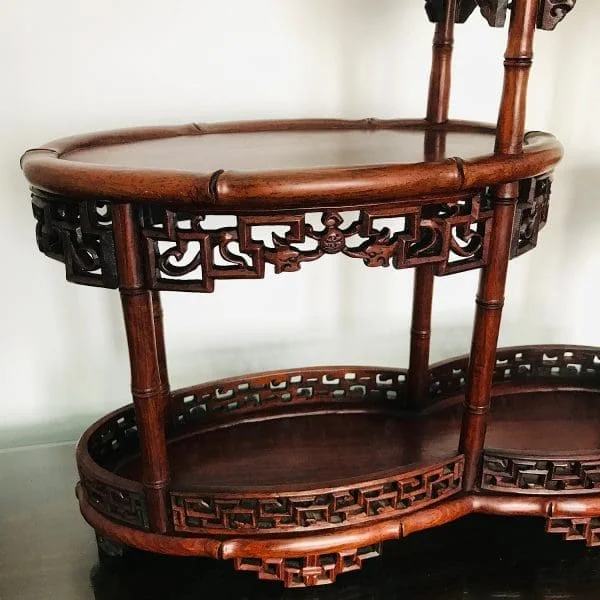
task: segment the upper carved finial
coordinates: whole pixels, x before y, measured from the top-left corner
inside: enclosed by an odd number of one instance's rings
[[[538,28],[545,30],[554,30],[556,27],[574,7],[577,0],[542,0],[538,15]]]
[[[477,0],[482,14],[488,22],[490,26],[497,27],[502,27],[506,24],[507,13],[509,6],[509,0]]]
[[[463,23],[468,19],[477,5],[479,6],[481,13],[490,25],[494,27],[504,27],[507,20],[508,11],[512,3],[519,0],[457,0],[456,23]],[[577,0],[539,0],[539,7],[537,27],[543,30],[553,30],[575,6]],[[445,0],[426,0],[425,6],[429,20],[436,23],[443,22],[445,15]]]

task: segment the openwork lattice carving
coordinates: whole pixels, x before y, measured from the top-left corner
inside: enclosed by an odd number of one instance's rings
[[[112,288],[117,288],[117,274],[110,205],[93,201],[73,201],[55,197],[33,189],[32,196],[33,212],[37,222],[36,236],[39,249],[48,256],[65,264],[67,280],[77,283]]]
[[[600,488],[600,455],[594,460],[579,460],[575,459],[567,460],[546,459],[537,457],[523,457],[509,456],[500,452],[485,452],[483,462],[482,489],[497,492],[534,494],[574,494],[597,493]]]
[[[103,467],[112,470],[122,457],[134,453],[139,444],[139,440],[134,411],[130,408],[121,412],[117,418],[107,418],[88,440],[88,451],[93,460]]]
[[[201,385],[172,392],[173,425],[178,426],[190,424],[210,416],[224,415],[233,412],[251,412],[275,406],[329,402],[350,403],[363,403],[392,402],[395,409],[406,407],[406,390],[407,372],[403,370],[382,370],[347,367],[335,368],[314,368],[285,372],[266,373]]]
[[[585,541],[588,547],[593,547],[600,546],[600,518],[557,517],[548,519],[546,525],[546,531],[549,533],[556,533],[562,535],[566,541]]]
[[[476,268],[486,263],[491,229],[491,214],[489,196],[479,194],[465,200],[434,205],[375,208],[343,213],[332,211],[296,215],[232,217],[235,224],[225,227],[211,226],[204,217],[169,211],[146,210],[143,220],[143,233],[148,243],[149,281],[151,288],[211,292],[217,279],[263,278],[266,264],[273,265],[275,273],[298,271],[302,263],[316,260],[327,254],[341,254],[362,260],[366,266],[405,268],[427,263],[435,263],[438,276]],[[308,221],[315,216],[321,222],[317,225]]]
[[[310,555],[298,558],[270,558],[266,559],[240,558],[234,559],[235,570],[242,571],[256,572],[260,580],[281,581],[286,588],[300,588],[334,583],[338,575],[361,569],[363,561],[381,556],[381,544],[376,544],[357,549],[319,555]]]
[[[171,493],[174,527],[176,531],[190,533],[236,531],[241,534],[272,530],[284,531],[307,530],[343,525],[350,525],[411,512],[437,502],[458,492],[461,487],[464,459],[461,455],[447,462],[406,473],[360,487],[333,490],[329,494],[303,495],[296,493],[282,494],[277,497],[252,498],[247,495],[204,494],[185,492],[175,492]]]
[[[600,383],[600,355],[595,348],[577,347],[560,347],[556,348],[543,346],[502,349],[497,354],[493,380],[494,384],[506,382],[541,379],[553,381],[557,383],[575,383],[579,381],[582,385],[588,385],[592,382]],[[431,371],[430,395],[433,399],[463,392],[466,386],[468,366],[468,357],[461,358],[435,366]]]
[[[511,251],[511,258],[519,256],[535,248],[537,244],[539,231],[547,224],[552,182],[551,176],[545,176],[536,179],[524,180],[520,186],[520,197],[517,207],[513,228]]]
[[[81,474],[81,483],[87,495],[88,502],[99,512],[114,520],[119,521],[140,529],[148,529],[148,520],[145,496],[141,488],[136,491],[115,486],[91,477]]]

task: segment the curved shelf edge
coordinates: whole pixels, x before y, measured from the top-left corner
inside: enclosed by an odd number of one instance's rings
[[[496,133],[494,126],[462,121],[450,121],[442,125],[431,126],[425,120],[388,120],[366,119],[356,121],[323,119],[249,122],[126,129],[66,138],[27,151],[20,161],[26,177],[33,186],[49,193],[70,197],[83,197],[99,201],[122,201],[157,204],[173,208],[216,212],[247,211],[262,213],[312,208],[316,203],[332,208],[358,206],[378,201],[408,198],[425,194],[447,194],[536,177],[552,169],[562,159],[563,147],[551,134],[531,132],[526,135],[523,153],[518,156],[487,154],[466,160],[460,157],[429,163],[398,164],[244,172],[224,168],[205,173],[177,170],[128,168],[71,161],[61,157],[73,151],[97,145],[109,145],[182,136],[256,132],[406,129],[425,131],[438,135],[448,132]]]

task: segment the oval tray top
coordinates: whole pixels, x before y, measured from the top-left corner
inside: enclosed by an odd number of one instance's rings
[[[447,194],[534,177],[552,169],[562,156],[562,146],[551,134],[531,132],[526,135],[523,153],[517,156],[494,155],[495,127],[488,125],[455,121],[436,126],[420,120],[366,120],[356,121],[330,120],[271,121],[126,129],[61,139],[25,152],[21,167],[32,186],[52,194],[107,201],[128,201],[160,204],[174,208],[208,210],[212,212],[272,212],[302,208],[347,207],[432,195]]]

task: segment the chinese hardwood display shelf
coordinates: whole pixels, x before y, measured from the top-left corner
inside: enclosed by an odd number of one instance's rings
[[[294,588],[329,583],[379,553],[382,543],[477,512],[545,517],[548,530],[593,545],[600,543],[600,348],[565,346],[496,349],[508,261],[534,248],[547,217],[553,169],[562,156],[562,147],[551,134],[524,131],[527,83],[535,29],[552,29],[576,2],[531,0],[429,0],[425,7],[436,28],[426,120],[305,120],[133,129],[68,138],[27,151],[21,165],[31,185],[39,249],[65,264],[68,281],[120,290],[131,363],[133,404],[104,417],[85,432],[76,451],[80,478],[77,490],[82,515],[98,533],[101,552],[114,551],[120,544],[166,554],[233,559],[235,568]],[[268,264],[276,273],[291,272],[327,254],[343,254],[372,267],[415,268],[410,364],[407,370],[358,366],[315,367],[250,375],[170,391],[159,291],[213,292],[217,280],[263,278]],[[504,83],[497,126],[448,120],[452,42],[455,22],[464,22],[477,7],[493,26],[509,22]],[[428,363],[434,277],[480,269],[471,354],[432,366]]]

